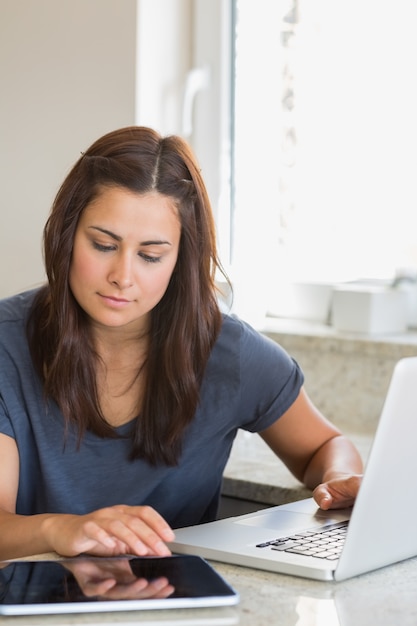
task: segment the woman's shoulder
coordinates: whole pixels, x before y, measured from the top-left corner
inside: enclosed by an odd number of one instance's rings
[[[262,355],[268,354],[276,356],[286,354],[281,346],[253,327],[248,323],[234,314],[227,314],[223,313],[222,320],[222,326],[215,348],[223,350],[227,349],[231,352],[237,353],[241,356],[250,355],[253,359],[257,354]]]
[[[245,335],[249,330],[249,328],[245,322],[234,314],[230,314],[222,313],[222,325],[216,342],[214,347],[217,348],[229,346],[230,348],[237,349]]]
[[[21,322],[26,320],[34,299],[39,290],[40,289],[32,289],[0,299],[0,323],[5,324],[8,322]]]
[[[32,372],[32,364],[29,353],[26,329],[29,312],[36,294],[37,290],[29,290],[0,300],[0,360],[3,366],[1,373],[0,380],[2,387],[1,391],[4,396],[6,386],[15,390],[22,388],[26,383],[28,372]],[[13,392],[13,396],[17,395]]]
[[[297,363],[282,346],[238,317],[231,315],[223,315],[223,322],[221,331],[214,347],[206,374],[207,388],[214,389],[213,393],[217,403],[220,397],[225,405],[235,402],[241,423],[250,431],[263,430],[279,417],[296,398],[303,383],[303,374]]]

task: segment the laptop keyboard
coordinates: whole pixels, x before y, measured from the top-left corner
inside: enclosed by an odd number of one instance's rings
[[[309,530],[294,534],[294,535],[280,538],[258,544],[256,547],[261,548],[270,548],[273,550],[280,551],[334,561],[338,559],[342,550],[347,531],[348,521],[327,525],[319,529]]]

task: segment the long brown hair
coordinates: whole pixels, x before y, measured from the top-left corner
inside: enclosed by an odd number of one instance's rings
[[[198,406],[200,385],[210,352],[220,330],[221,318],[216,296],[215,275],[217,269],[222,270],[216,251],[215,227],[208,195],[195,158],[188,144],[178,136],[162,137],[152,129],[134,126],[111,132],[99,139],[81,156],[67,176],[57,194],[44,230],[44,256],[48,282],[38,293],[31,311],[28,326],[29,343],[33,360],[43,382],[46,397],[55,401],[61,409],[67,424],[75,423],[81,440],[86,428],[102,437],[117,437],[115,431],[105,420],[100,409],[96,383],[97,356],[90,336],[88,318],[73,296],[68,281],[75,233],[81,213],[105,186],[120,186],[140,194],[155,190],[173,199],[178,210],[181,226],[181,238],[178,259],[168,287],[162,299],[152,311],[149,350],[145,366],[146,386],[139,417],[133,422],[131,458],[143,458],[154,464],[160,463],[175,464],[180,456],[182,433],[192,419]]]

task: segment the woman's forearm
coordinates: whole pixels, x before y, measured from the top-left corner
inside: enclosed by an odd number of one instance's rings
[[[350,440],[341,434],[332,438],[322,445],[316,452],[310,461],[304,473],[303,481],[308,488],[313,489],[318,485],[322,483],[326,483],[334,479],[342,476],[362,474],[363,470],[363,463],[358,451]]]
[[[5,560],[49,552],[53,550],[43,529],[46,520],[51,516],[48,514],[23,516],[0,510],[0,560]]]

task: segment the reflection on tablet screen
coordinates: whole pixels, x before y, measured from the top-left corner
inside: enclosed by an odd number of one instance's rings
[[[114,610],[130,610],[174,607],[221,606],[238,603],[238,595],[226,582],[204,559],[189,554],[169,557],[121,558],[110,559],[81,557],[59,561],[22,561],[5,564],[0,571],[0,614],[49,613]]]

